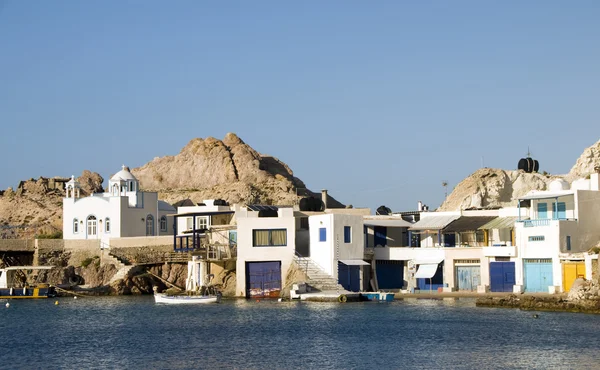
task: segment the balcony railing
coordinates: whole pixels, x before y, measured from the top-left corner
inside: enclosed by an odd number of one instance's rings
[[[522,222],[524,227],[532,227],[545,226],[549,226],[551,221],[576,221],[576,219],[564,218],[561,218],[557,219],[543,219],[523,220],[519,222]]]

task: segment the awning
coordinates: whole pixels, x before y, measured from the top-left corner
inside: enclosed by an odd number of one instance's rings
[[[383,220],[379,219],[365,219],[364,222],[364,226],[371,227],[375,226],[392,227],[404,227],[408,228],[414,225],[411,223],[400,218],[396,220],[387,219]]]
[[[479,227],[479,229],[487,230],[496,229],[504,229],[513,228],[515,223],[518,218],[519,217],[498,217],[493,220]]]
[[[441,263],[444,259],[443,257],[438,257],[440,258],[431,258],[415,259],[414,262],[416,265],[433,264],[437,264]]]
[[[348,266],[365,265],[369,265],[369,263],[368,263],[363,260],[359,260],[359,259],[354,260],[350,259],[352,260],[340,260],[338,261]]]
[[[491,221],[497,217],[495,216],[463,216],[458,219],[453,221],[444,228],[444,232],[453,233],[465,232],[470,231],[475,231],[481,226]]]
[[[431,216],[423,217],[417,222],[410,227],[410,230],[438,230],[442,229],[452,222],[460,217],[460,215],[437,215]]]
[[[438,264],[420,264],[417,271],[414,277],[417,278],[432,278],[435,274],[436,273],[438,268]]]

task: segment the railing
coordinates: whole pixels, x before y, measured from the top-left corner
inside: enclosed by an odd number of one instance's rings
[[[548,226],[550,223],[550,219],[538,219],[534,220],[526,220],[522,221],[524,227],[529,227]]]

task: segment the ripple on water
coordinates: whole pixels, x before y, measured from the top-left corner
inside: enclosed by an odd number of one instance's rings
[[[0,339],[5,344],[0,367],[10,363],[12,368],[183,368],[470,368],[595,368],[600,357],[596,348],[597,333],[600,328],[600,316],[564,313],[540,313],[539,319],[532,319],[532,313],[509,309],[475,308],[473,299],[427,300],[400,300],[390,303],[329,303],[226,300],[220,305],[186,306],[155,305],[151,297],[91,297],[76,300],[63,298],[57,307],[52,300],[11,301],[11,308],[2,307]]]

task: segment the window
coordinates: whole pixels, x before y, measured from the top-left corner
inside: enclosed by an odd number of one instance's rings
[[[197,230],[208,229],[208,217],[204,216],[200,216],[196,217],[196,223],[195,227]],[[193,222],[194,218],[193,217],[189,217],[186,222],[187,224],[187,230],[192,230],[194,227]]]
[[[308,230],[309,228],[309,222],[308,217],[301,217],[300,220],[300,229],[303,230]]]
[[[162,216],[160,219],[160,230],[164,232],[167,231],[167,220],[166,216]]]
[[[545,240],[545,236],[541,235],[542,236],[530,236],[529,235],[528,240],[532,242],[539,241],[543,241]]]
[[[269,230],[253,230],[253,247],[272,246],[287,246],[287,229],[271,229]]]
[[[129,191],[133,191],[134,190],[133,181],[130,181],[129,184]]]
[[[105,231],[106,233],[110,233],[110,218],[106,218],[105,221]]]
[[[344,243],[351,243],[351,227],[349,226],[344,226]]]
[[[563,220],[567,218],[566,215],[566,206],[565,202],[557,202],[559,203],[554,203],[553,207],[554,209],[554,218],[557,219],[561,219]]]
[[[197,217],[196,220],[196,228],[199,229],[208,229],[208,217],[204,216],[200,217]]]
[[[326,240],[326,228],[319,228],[319,241],[321,242],[325,242]]]
[[[547,203],[538,203],[537,205],[538,219],[546,219],[548,218],[547,209]]]
[[[571,250],[571,236],[566,236],[566,250],[569,251]]]
[[[76,217],[73,221],[73,233],[78,233],[78,220]]]
[[[97,235],[97,220],[95,216],[89,216],[87,219],[87,234],[91,236]]]

